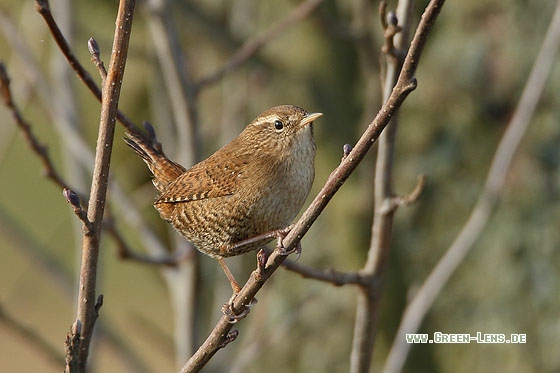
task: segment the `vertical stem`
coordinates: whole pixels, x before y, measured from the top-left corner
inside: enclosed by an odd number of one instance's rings
[[[379,137],[375,170],[374,195],[375,208],[371,236],[371,241],[367,260],[361,272],[369,279],[368,285],[361,288],[358,299],[354,329],[353,346],[351,354],[351,372],[369,372],[377,330],[377,323],[380,311],[379,303],[381,292],[380,284],[390,250],[390,246],[392,235],[392,225],[395,208],[388,207],[393,196],[392,183],[392,172],[398,113],[396,113]],[[385,51],[387,59],[387,70],[383,87],[383,103],[388,100],[396,83],[402,67],[403,58],[397,56],[404,56],[409,38],[408,34],[399,33],[387,35],[388,28],[385,38],[392,38],[390,44],[395,46],[395,50]],[[398,25],[406,31],[410,29],[408,25],[412,1],[405,0],[399,2],[397,15]],[[389,28],[396,26],[389,24]]]
[[[82,244],[82,257],[77,312],[77,318],[81,323],[81,337],[78,361],[78,372],[85,372],[90,344],[95,323],[100,305],[96,300],[96,279],[101,225],[105,206],[111,155],[117,111],[129,42],[135,0],[121,0],[119,6],[111,59],[107,78],[103,87],[100,121],[92,183],[88,208],[88,219],[91,223],[91,229],[84,233]]]

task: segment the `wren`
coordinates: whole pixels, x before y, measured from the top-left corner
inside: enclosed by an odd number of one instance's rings
[[[153,183],[160,194],[153,203],[162,218],[171,223],[176,230],[202,252],[218,260],[231,284],[235,295],[240,289],[223,258],[239,255],[256,249],[285,233],[285,229],[297,215],[308,195],[314,179],[314,161],[316,150],[312,124],[322,113],[310,113],[296,106],[285,105],[271,108],[257,116],[237,137],[203,161],[187,169],[167,158],[155,138],[150,141],[137,134],[127,133],[125,141],[145,162],[153,175]]]

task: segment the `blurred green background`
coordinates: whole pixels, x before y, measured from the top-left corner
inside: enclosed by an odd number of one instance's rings
[[[412,206],[399,209],[395,217],[393,245],[383,291],[382,313],[372,369],[379,370],[383,365],[408,297],[414,293],[463,226],[482,188],[494,152],[518,100],[556,4],[552,0],[499,2],[484,0],[473,2],[447,1],[436,24],[417,72],[418,86],[402,107],[398,131],[394,175],[395,192],[403,195],[412,189],[420,173],[429,177],[422,198]],[[556,63],[531,124],[512,165],[500,202],[481,238],[434,305],[419,332],[528,334],[526,345],[453,344],[415,345],[404,369],[409,372],[560,372],[560,156],[560,67]],[[313,197],[340,159],[344,143],[354,144],[379,107],[382,33],[377,14],[378,1],[331,1],[323,1],[315,12],[266,45],[257,55],[214,84],[203,87],[194,102],[200,132],[201,156],[206,157],[236,135],[253,118],[268,107],[289,103],[326,114],[314,125],[318,149]],[[0,105],[0,360],[5,371],[62,371],[63,341],[75,315],[75,283],[79,267],[79,224],[58,188],[44,177],[38,157],[30,151],[8,110]],[[340,288],[310,280],[280,269],[259,294],[259,303],[239,326],[239,340],[217,354],[206,371],[244,371],[343,372],[348,370],[357,291],[349,286]],[[0,6],[0,58],[7,66],[15,99],[39,139],[47,145],[59,171],[76,190],[87,194],[91,170],[69,148],[77,145],[63,125],[65,117],[81,134],[90,151],[95,147],[100,105],[68,69],[32,1],[3,0]],[[91,353],[91,372],[175,372],[177,365],[173,347],[174,307],[160,268],[118,259],[114,242],[104,235],[100,259],[98,291],[106,297],[99,321],[111,336],[98,339]],[[183,71],[195,82],[217,70],[246,40],[261,34],[297,7],[298,1],[193,1],[171,2],[171,16],[186,64]],[[373,168],[375,157],[373,150],[332,201],[304,239],[301,264],[351,271],[362,268],[369,245],[373,203]],[[120,107],[135,123],[147,119],[154,125],[168,154],[176,154],[186,145],[175,142],[170,104],[149,23],[150,1],[137,5]],[[96,37],[108,67],[117,1],[52,1],[53,14],[62,24],[67,17],[73,50],[95,79],[99,77],[87,51],[87,38]],[[155,194],[143,163],[120,140],[124,129],[117,127],[111,175],[139,209],[147,223],[171,248],[174,237],[150,205]],[[200,254],[197,279],[198,305],[196,344],[200,344],[220,315],[220,306],[229,296],[229,285],[215,261]],[[132,247],[143,253],[145,244],[133,226],[116,213],[115,220]],[[254,267],[254,253],[230,260],[237,277],[242,282]],[[358,41],[360,35],[369,35],[367,50]],[[427,2],[417,1],[415,21]]]

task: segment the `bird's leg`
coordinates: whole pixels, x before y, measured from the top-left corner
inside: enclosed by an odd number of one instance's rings
[[[301,252],[302,250],[300,241],[298,242],[295,248],[289,251],[285,250],[282,244],[282,241],[290,231],[294,227],[291,225],[286,228],[275,230],[262,234],[240,241],[232,245],[227,247],[224,251],[237,251],[245,246],[250,245],[275,238],[277,239],[276,249],[278,249],[282,255],[289,255],[295,252],[298,256],[296,260],[301,256]]]
[[[280,255],[289,255],[295,252],[297,255],[296,261],[301,255],[301,243],[298,241],[295,248],[289,251],[284,248],[282,241],[293,227],[293,224],[285,228],[272,231],[243,240],[229,246],[221,248],[220,251],[224,253],[235,251],[237,251],[245,246],[252,245],[275,238],[276,238],[276,250],[279,250]],[[223,314],[229,317],[231,323],[234,323],[245,317],[249,312],[249,307],[250,307],[258,302],[257,298],[253,298],[243,311],[237,316],[233,311],[233,303],[241,289],[241,287],[235,279],[229,268],[226,264],[223,258],[219,258],[218,261],[230,283],[232,287],[233,293],[230,299],[222,308]],[[263,264],[258,259],[258,270],[262,271],[266,262],[266,258]]]
[[[224,272],[229,281],[233,291],[233,294],[236,295],[240,292],[241,288],[238,282],[237,282],[229,268],[225,262],[224,258],[219,258],[218,261]]]
[[[235,243],[227,247],[226,251],[237,251],[243,247],[267,241],[276,238],[280,235],[285,236],[291,227],[291,226],[283,229],[275,230],[246,239]]]
[[[226,304],[222,305],[222,313],[229,318],[229,323],[235,323],[240,320],[246,317],[250,310],[248,307],[256,303],[256,299],[253,299],[250,304],[245,307],[243,311],[239,314],[235,314],[233,310],[233,303],[241,289],[240,285],[238,283],[235,279],[229,268],[225,262],[224,258],[219,258],[218,261],[230,283],[232,287],[233,293],[231,297]]]

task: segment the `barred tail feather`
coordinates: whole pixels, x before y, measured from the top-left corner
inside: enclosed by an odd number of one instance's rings
[[[144,161],[154,176],[153,181],[154,186],[161,192],[165,190],[169,184],[175,180],[179,176],[185,172],[185,168],[182,166],[168,159],[161,149],[153,145],[145,138],[138,134],[127,132],[124,140],[128,146],[132,148]]]

